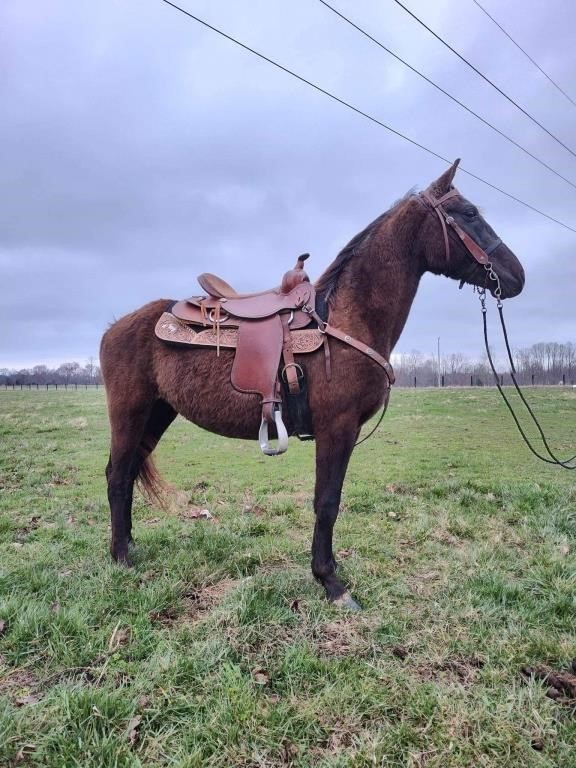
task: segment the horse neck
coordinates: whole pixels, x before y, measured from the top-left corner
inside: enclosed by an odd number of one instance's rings
[[[421,241],[421,231],[425,210],[411,198],[403,201],[384,218],[367,242],[349,262],[340,278],[330,314],[330,323],[370,345],[386,357],[390,355],[404,327],[421,278],[426,269],[425,254]]]

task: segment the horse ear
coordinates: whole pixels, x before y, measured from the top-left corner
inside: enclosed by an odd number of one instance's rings
[[[441,196],[450,191],[453,180],[460,161],[459,157],[448,170],[446,170],[440,177],[430,184],[427,191],[432,193],[435,196]]]

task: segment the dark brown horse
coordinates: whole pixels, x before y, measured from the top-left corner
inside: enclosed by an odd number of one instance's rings
[[[516,256],[501,242],[473,205],[451,187],[458,161],[420,195],[410,193],[351,240],[316,283],[317,296],[329,304],[329,323],[371,346],[388,360],[405,324],[422,275],[428,271],[492,290],[496,287],[474,249],[486,256],[499,279],[502,298],[516,296],[523,288],[525,274]],[[262,408],[257,395],[239,393],[231,385],[232,350],[222,350],[218,358],[213,349],[171,347],[154,337],[155,324],[169,302],[164,299],[149,303],[112,325],[101,341],[101,365],[106,388],[111,429],[111,451],[106,473],[111,514],[111,554],[115,560],[129,565],[133,484],[138,478],[146,491],[154,493],[160,483],[149,455],[178,413],[205,429],[229,437],[255,439],[259,428]],[[312,550],[312,572],[325,588],[328,599],[353,609],[358,607],[337,577],[332,538],[347,466],[362,424],[375,414],[390,394],[384,370],[356,349],[331,339],[332,377],[327,380],[322,349],[299,360],[306,370],[316,446],[315,523]],[[452,191],[439,209],[434,203]]]

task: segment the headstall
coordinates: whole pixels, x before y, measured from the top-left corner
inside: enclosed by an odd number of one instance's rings
[[[497,287],[495,292],[498,298],[500,286],[496,275],[493,270],[490,260],[490,256],[499,245],[503,242],[498,238],[485,250],[480,247],[459,225],[454,218],[443,207],[443,203],[452,198],[461,196],[457,189],[452,189],[441,197],[437,199],[433,197],[425,191],[421,192],[420,196],[436,213],[440,221],[443,233],[447,261],[449,260],[450,252],[450,247],[447,226],[451,227],[458,236],[468,251],[476,261],[485,267],[489,277],[497,282]]]

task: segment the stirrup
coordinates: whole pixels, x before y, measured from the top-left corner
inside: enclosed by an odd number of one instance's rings
[[[274,417],[278,438],[276,448],[271,447],[269,443],[268,432],[268,422],[263,416],[259,431],[259,442],[261,450],[265,455],[272,456],[279,455],[287,451],[288,445],[288,434],[285,426],[282,420],[281,412],[282,410],[280,404],[274,411]]]

